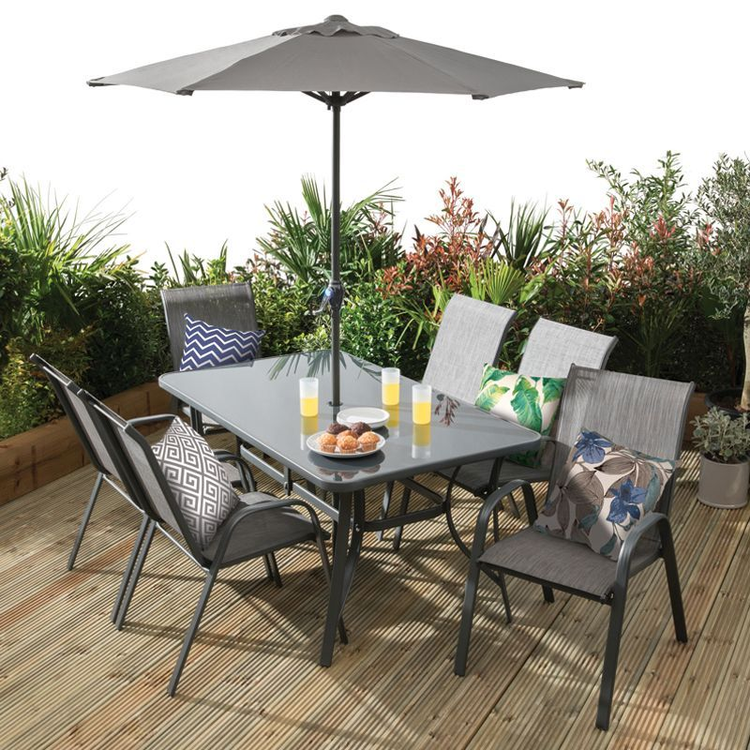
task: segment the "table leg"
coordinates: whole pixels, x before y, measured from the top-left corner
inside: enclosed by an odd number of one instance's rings
[[[364,518],[364,492],[342,493],[337,495],[339,516],[333,548],[333,563],[329,601],[320,660],[321,667],[331,665],[338,622],[343,613],[345,602],[353,580],[354,572],[361,548]]]

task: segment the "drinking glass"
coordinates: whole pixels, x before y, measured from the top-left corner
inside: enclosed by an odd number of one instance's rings
[[[431,402],[432,396],[432,390],[430,385],[422,384],[416,384],[412,386],[412,417],[414,424],[421,425],[429,424],[431,420],[431,416],[432,406]]]
[[[300,378],[299,384],[300,394],[300,413],[302,417],[314,417],[318,415],[318,379],[314,377]]]
[[[400,370],[397,368],[384,368],[381,373],[382,393],[382,403],[386,406],[398,406],[400,399]]]

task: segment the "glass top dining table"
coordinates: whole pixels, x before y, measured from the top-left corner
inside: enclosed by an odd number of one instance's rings
[[[332,583],[320,662],[327,667],[332,660],[336,630],[354,574],[364,531],[378,531],[446,514],[445,499],[433,491],[414,484],[418,475],[531,450],[540,446],[540,434],[497,417],[433,389],[430,424],[418,426],[412,422],[411,386],[416,382],[402,376],[399,406],[381,407],[380,367],[346,353],[340,354],[342,407],[330,407],[330,351],[326,350],[257,359],[251,363],[163,374],[158,381],[162,388],[190,407],[194,423],[206,416],[236,436],[243,444],[242,457],[265,473],[280,481],[288,492],[294,492],[334,521]],[[313,453],[306,444],[309,436],[326,429],[342,408],[365,406],[385,408],[390,415],[386,425],[377,432],[387,439],[380,451],[354,458],[340,459]],[[364,489],[382,483],[389,494],[395,481],[404,482],[432,502],[430,507],[392,518],[365,519]],[[300,417],[299,378],[319,377],[319,412],[317,417]]]

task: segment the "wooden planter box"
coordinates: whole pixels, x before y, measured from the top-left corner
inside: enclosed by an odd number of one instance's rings
[[[6,503],[71,472],[83,466],[88,462],[79,440],[66,416],[0,442],[0,504]],[[105,403],[125,419],[170,412],[170,397],[155,381],[131,389],[106,399]],[[142,430],[145,434],[159,429],[160,424],[146,426]]]

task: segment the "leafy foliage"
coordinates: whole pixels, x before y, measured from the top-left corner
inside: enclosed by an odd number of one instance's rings
[[[8,180],[9,194],[0,196],[0,218],[5,224],[3,234],[23,266],[26,285],[22,303],[16,307],[14,326],[40,342],[40,332],[50,327],[61,327],[69,331],[80,329],[82,321],[78,307],[82,288],[88,280],[98,277],[114,278],[123,273],[132,262],[119,260],[128,246],[109,243],[125,219],[120,214],[101,214],[95,209],[81,217],[77,207],[68,211],[66,199],[56,200],[42,195],[39,189],[32,186],[25,180],[18,182]]]
[[[713,407],[707,414],[695,418],[693,422],[694,427],[693,440],[694,446],[711,460],[723,463],[736,463],[746,460],[750,452],[750,430],[748,426],[749,419],[747,414],[743,414],[740,418],[733,419],[728,413]]]
[[[86,348],[92,331],[87,329],[73,335],[49,329],[43,332],[41,345],[22,337],[14,338],[7,347],[7,363],[0,375],[0,441],[62,415],[61,407],[45,376],[29,361],[29,356],[35,351],[78,382],[82,380],[90,365],[90,358]]]
[[[266,207],[271,227],[268,236],[258,238],[257,242],[262,252],[279,262],[288,274],[317,289],[321,289],[327,284],[331,245],[331,211],[329,201],[314,179],[306,176],[302,178],[302,195],[305,209],[302,213],[290,204],[277,201]],[[400,255],[400,236],[392,229],[393,204],[402,199],[391,189],[391,183],[340,211],[340,241],[341,275],[345,283],[352,282],[363,271],[368,273],[393,264]]]

